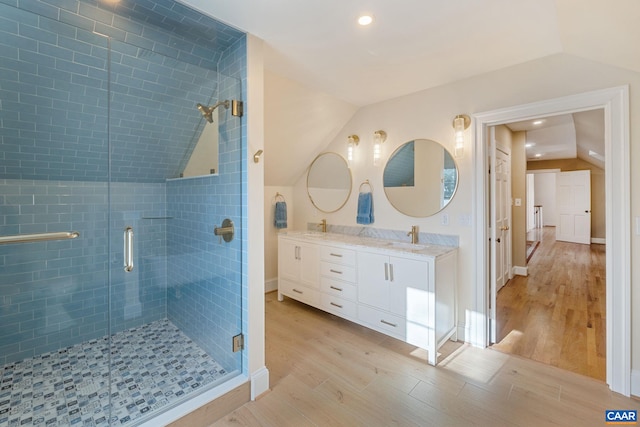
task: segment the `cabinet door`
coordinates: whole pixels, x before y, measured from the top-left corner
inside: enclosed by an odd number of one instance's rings
[[[408,321],[417,322],[424,325],[428,324],[429,302],[434,296],[432,290],[430,293],[428,284],[429,278],[428,262],[402,258],[390,257],[389,261],[391,266],[390,282],[389,311],[400,316],[405,317]]]
[[[384,255],[362,252],[358,252],[358,301],[365,304],[385,310],[389,310],[389,288],[388,271],[389,257]]]
[[[297,242],[281,238],[279,239],[278,254],[278,263],[279,269],[278,274],[280,278],[294,281],[298,280],[300,273],[300,262],[298,261],[299,247]]]
[[[319,251],[317,246],[313,244],[299,243],[299,252],[300,274],[299,279],[300,283],[307,286],[319,288],[319,263],[320,265]]]

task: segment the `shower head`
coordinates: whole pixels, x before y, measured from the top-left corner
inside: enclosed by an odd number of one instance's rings
[[[205,106],[199,103],[197,105],[198,110],[200,111],[202,115],[209,123],[213,123],[213,118],[212,114],[215,109],[220,106],[224,106],[228,110],[230,101],[228,100],[218,102],[212,106]]]
[[[213,123],[213,119],[212,114],[215,108],[211,107],[207,107],[199,103],[197,105],[198,110],[200,111],[202,115],[209,123]]]

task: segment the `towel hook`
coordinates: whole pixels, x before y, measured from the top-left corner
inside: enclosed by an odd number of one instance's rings
[[[362,189],[365,185],[369,186],[369,192],[373,192],[373,188],[369,180],[367,179],[361,183],[359,188],[359,192],[362,192]]]
[[[256,151],[256,152],[253,157],[254,164],[255,163],[259,163],[261,157],[263,153],[263,150],[259,149],[261,150]]]
[[[276,193],[275,197],[276,203],[277,201],[281,201],[285,202],[286,201],[284,197],[281,193],[277,192]]]

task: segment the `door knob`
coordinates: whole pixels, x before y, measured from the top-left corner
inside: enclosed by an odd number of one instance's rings
[[[585,210],[585,213],[589,213],[592,211],[589,210]]]
[[[509,226],[502,226],[500,229],[500,230],[505,231],[509,230]]]

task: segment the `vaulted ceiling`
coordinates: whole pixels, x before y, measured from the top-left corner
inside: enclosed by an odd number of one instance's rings
[[[640,12],[640,2],[633,0],[606,2],[599,0],[449,0],[404,0],[397,2],[383,0],[351,1],[246,0],[233,2],[225,0],[181,0],[191,6],[265,41],[265,67],[268,72],[265,121],[265,185],[293,185],[317,153],[323,150],[360,107],[556,54],[563,53],[640,72],[640,25],[636,25]],[[599,162],[588,153],[598,139],[602,129],[591,129],[594,117],[569,117],[575,136],[573,151],[585,160]],[[371,14],[375,20],[367,27],[357,26],[356,19],[363,14]],[[311,104],[318,108],[308,108],[306,103],[295,105],[295,99],[312,100]]]
[[[288,0],[247,0],[239,1],[217,0],[183,0],[188,4],[224,22],[262,38],[267,44],[266,66],[269,70],[358,106],[378,102],[557,53],[563,52],[640,72],[640,29],[640,3],[636,0],[617,0],[610,2],[599,0],[449,0],[406,0],[395,2],[384,0],[351,1],[337,0],[310,1]],[[366,12],[374,17],[373,23],[366,27],[359,26],[355,20]]]

